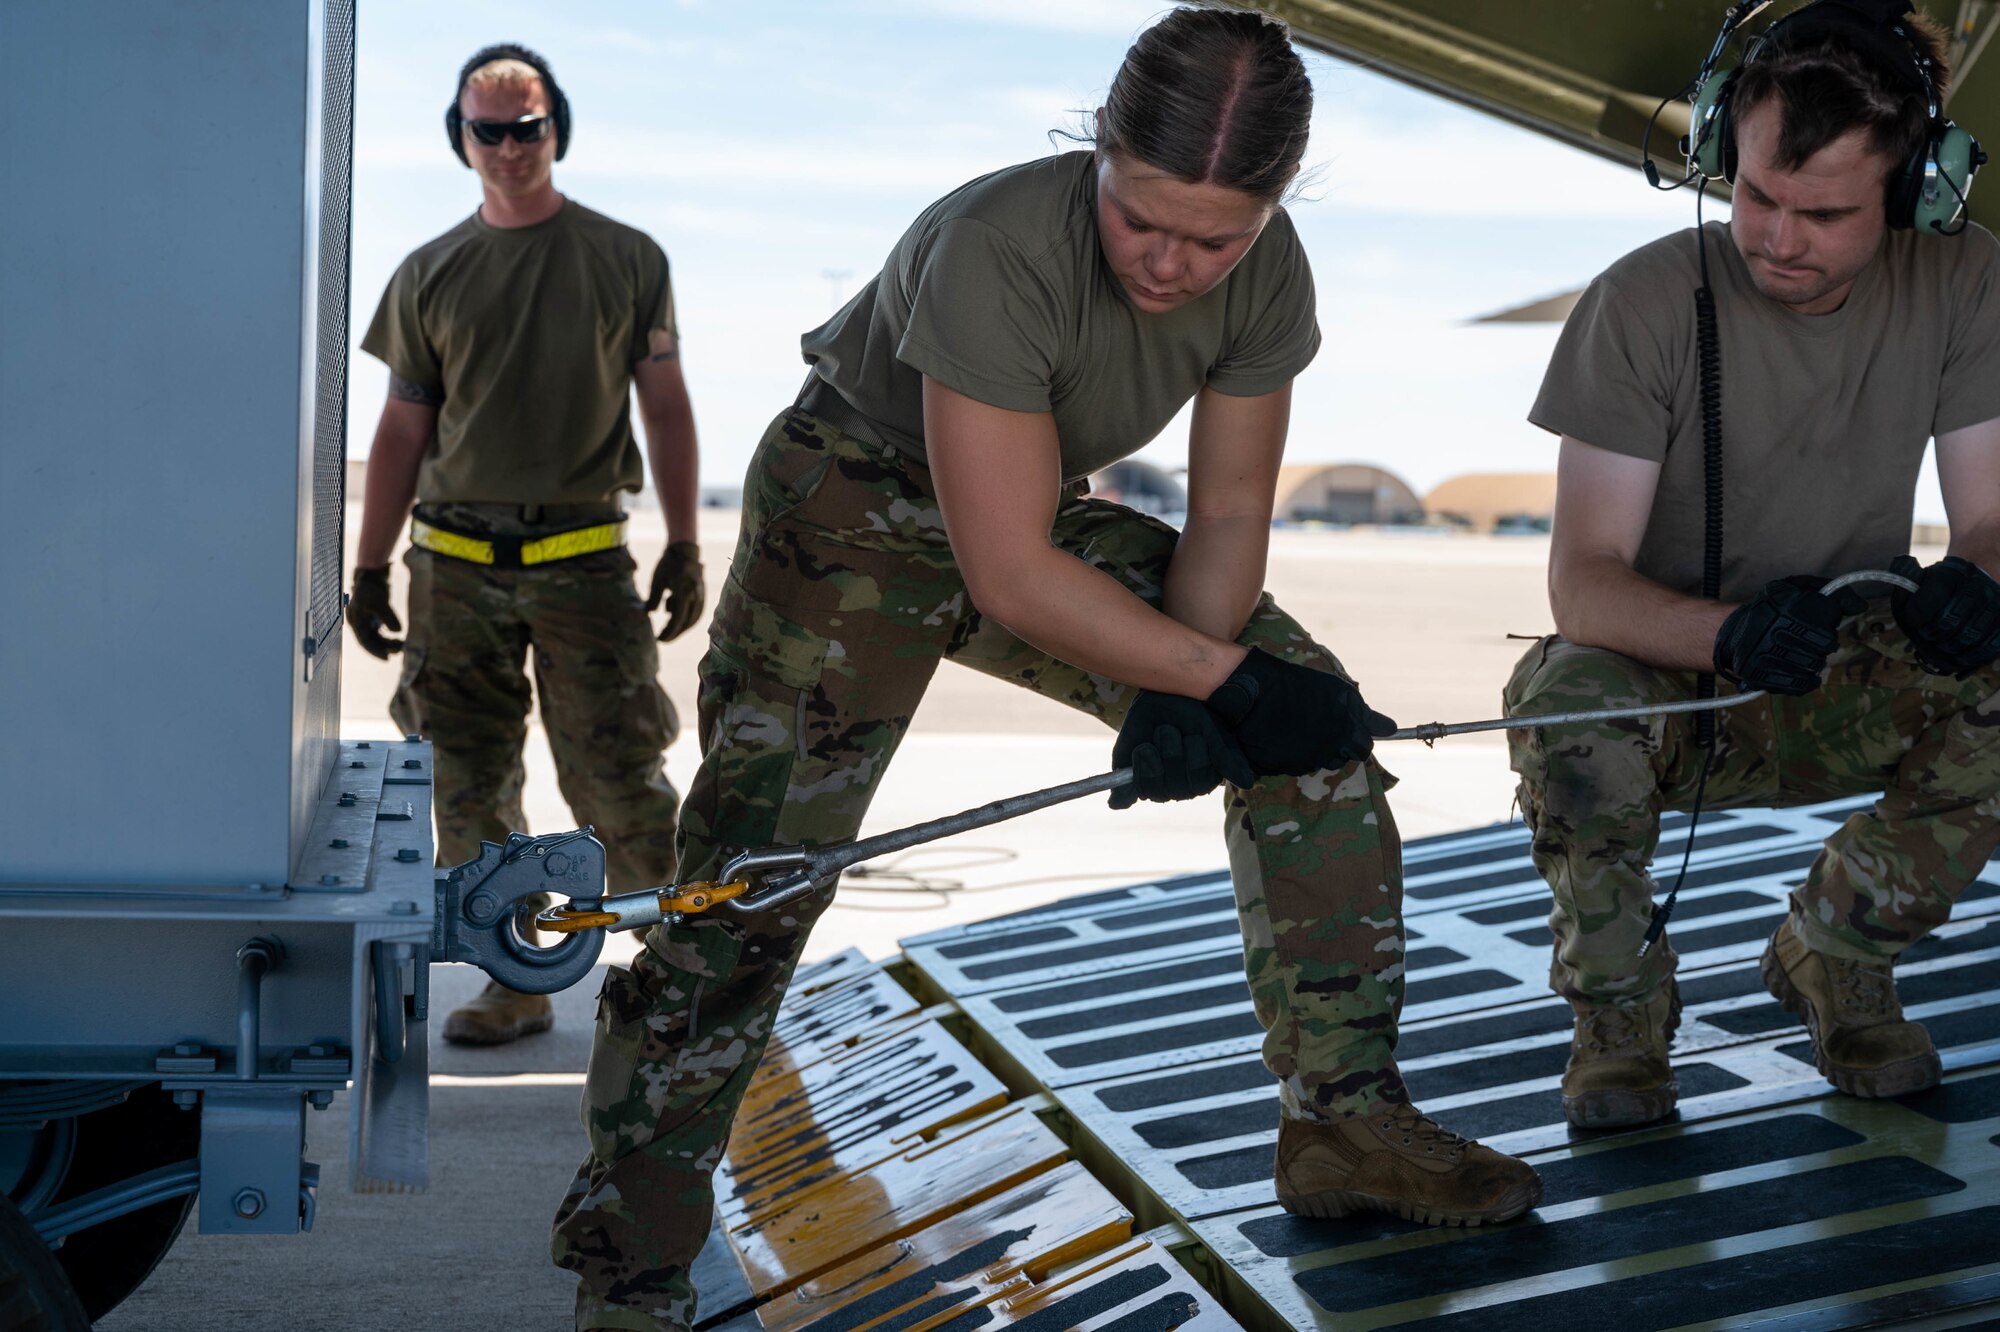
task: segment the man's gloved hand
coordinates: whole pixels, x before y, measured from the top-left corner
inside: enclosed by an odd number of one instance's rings
[[[1257,775],[1206,705],[1190,697],[1143,690],[1133,702],[1114,744],[1113,768],[1132,767],[1133,781],[1110,791],[1111,808],[1126,809],[1138,800],[1159,801],[1185,800],[1203,795],[1224,781],[1243,787],[1253,783]]]
[[[2000,585],[1979,566],[1958,556],[1949,556],[1926,568],[1909,556],[1892,561],[1891,569],[1917,581],[1916,592],[1894,591],[1891,604],[1896,621],[1910,639],[1924,668],[1933,673],[1963,679],[2000,656]]]
[[[657,638],[661,642],[669,642],[680,636],[698,620],[705,605],[705,591],[702,566],[698,546],[692,540],[670,543],[653,571],[650,594],[645,604],[647,612],[657,609],[665,597],[668,617]]]
[[[1338,768],[1371,753],[1374,738],[1390,735],[1396,728],[1396,722],[1366,706],[1356,686],[1337,675],[1290,662],[1258,649],[1252,649],[1234,673],[1206,699],[1206,706],[1226,723],[1250,765],[1260,775],[1302,775],[1326,768]]]
[[[1811,575],[1799,575],[1768,582],[1758,594],[1729,614],[1718,633],[1711,658],[1718,674],[1745,690],[1760,689],[1774,694],[1803,695],[1817,689],[1828,658],[1838,646],[1838,629],[1843,618],[1863,611],[1866,601],[1846,587],[1829,597],[1821,592],[1828,579]]]
[[[354,572],[352,590],[346,609],[346,618],[357,642],[369,654],[383,661],[403,649],[403,641],[384,637],[381,632],[383,626],[399,632],[403,627],[391,604],[388,567],[377,568],[357,567]]]

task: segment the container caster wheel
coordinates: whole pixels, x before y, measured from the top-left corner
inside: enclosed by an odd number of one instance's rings
[[[8,1332],[88,1332],[91,1322],[55,1253],[46,1247],[22,1212],[4,1193],[0,1193],[0,1328]]]
[[[176,1106],[165,1089],[156,1084],[139,1088],[122,1102],[78,1117],[72,1158],[52,1201],[58,1203],[166,1165],[194,1159],[200,1152],[200,1117],[197,1111]],[[161,1201],[67,1236],[53,1255],[65,1270],[87,1317],[94,1323],[140,1287],[178,1237],[196,1202],[194,1194]]]

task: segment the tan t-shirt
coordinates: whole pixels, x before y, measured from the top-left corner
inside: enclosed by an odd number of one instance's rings
[[[1133,308],[1101,255],[1096,220],[1094,154],[1074,152],[997,171],[961,187],[925,210],[900,239],[880,274],[828,322],[801,339],[806,361],[889,441],[922,453],[922,375],[982,402],[1010,410],[1054,413],[1065,480],[1082,477],[1140,449],[1205,385],[1234,396],[1255,396],[1282,388],[1310,363],[1320,344],[1310,268],[1289,218],[1280,209],[1226,280],[1201,297],[1162,315]]]
[[[1720,341],[1724,471],[1724,600],[1744,600],[1771,578],[1878,568],[1909,549],[1915,487],[1928,438],[2000,417],[2000,241],[1976,225],[1954,238],[1893,231],[1838,311],[1817,317],[1797,314],[1757,293],[1723,223],[1710,223],[1706,243]],[[1634,569],[1677,592],[1700,592],[1703,542],[1703,458],[1694,297],[1700,276],[1693,229],[1648,244],[1616,263],[1588,287],[1566,323],[1529,418],[1534,424],[1610,451],[1663,463],[1659,486]]]
[[[419,469],[417,497],[422,502],[587,503],[642,486],[644,471],[628,408],[632,366],[648,354],[651,332],[676,330],[667,259],[648,235],[567,200],[553,218],[524,228],[494,228],[475,215],[407,256],[392,278],[360,347],[385,362],[395,376],[444,394],[436,431]]]

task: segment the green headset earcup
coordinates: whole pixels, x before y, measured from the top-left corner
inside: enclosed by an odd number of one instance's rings
[[[1926,232],[1950,230],[1958,220],[1964,204],[1962,196],[1969,194],[1973,178],[1985,157],[1971,134],[1953,123],[1947,122],[1934,154],[1936,172],[1922,171],[1913,196],[1910,225]]]
[[[462,114],[455,98],[445,111],[445,125],[448,141],[454,153],[464,166],[470,168],[470,162],[463,145],[462,136]]]
[[[1692,103],[1686,153],[1690,168],[1710,179],[1724,178],[1727,169],[1734,166],[1725,153],[1727,131],[1728,90],[1735,73],[1733,69],[1712,73],[1695,93]]]

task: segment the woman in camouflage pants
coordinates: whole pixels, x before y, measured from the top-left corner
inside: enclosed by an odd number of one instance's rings
[[[834,843],[853,837],[937,664],[946,659],[1019,684],[1119,727],[1113,760],[1136,775],[1112,800],[1193,798],[1228,782],[1225,831],[1265,1059],[1280,1086],[1278,1201],[1308,1216],[1370,1207],[1433,1222],[1476,1223],[1518,1215],[1540,1197],[1529,1167],[1442,1130],[1411,1106],[1392,1057],[1403,986],[1400,850],[1370,739],[1394,724],[1369,710],[1334,658],[1260,592],[1292,382],[1319,346],[1310,271],[1281,201],[1303,156],[1312,89],[1282,27],[1255,14],[1186,9],[1141,34],[1097,118],[1095,148],[999,171],[951,193],[917,218],[875,280],[803,344],[815,372],[763,438],[746,483],[743,529],[701,670],[702,769],[682,810],[681,874],[700,880],[744,847]],[[699,920],[653,931],[631,969],[608,972],[583,1104],[590,1149],[555,1222],[554,1259],[580,1276],[578,1328],[687,1328],[695,1315],[687,1269],[707,1238],[713,1173],[824,894],[743,921]],[[1085,495],[1078,480],[1141,446],[1191,401],[1189,515],[1184,531]]]

